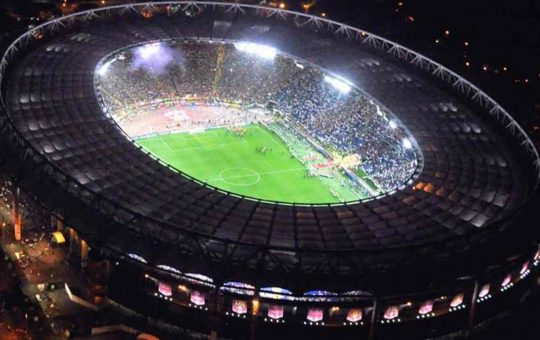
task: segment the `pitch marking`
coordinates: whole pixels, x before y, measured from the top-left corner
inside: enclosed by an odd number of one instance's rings
[[[261,175],[257,172],[251,169],[247,168],[234,167],[232,168],[227,168],[221,171],[219,175],[219,179],[230,185],[243,186],[249,186],[257,184],[261,179]],[[250,178],[248,177],[254,177],[253,181],[246,183],[236,183],[233,181],[229,181],[232,179]],[[228,172],[237,172],[240,171],[252,172],[247,174],[242,175],[228,176],[223,176]]]

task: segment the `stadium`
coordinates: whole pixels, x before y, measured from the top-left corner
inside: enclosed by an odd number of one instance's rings
[[[106,297],[150,317],[219,337],[261,338],[304,333],[323,338],[336,334],[369,338],[388,338],[405,331],[424,337],[466,330],[493,316],[497,308],[483,306],[518,297],[540,260],[534,222],[529,220],[540,177],[540,158],[532,141],[507,111],[474,84],[430,58],[371,33],[327,19],[273,7],[210,1],[182,1],[118,5],[72,14],[39,25],[17,38],[5,52],[0,65],[2,110],[0,120],[2,161],[16,187],[13,207],[17,215],[20,190],[49,212],[82,264],[105,263],[98,284],[90,284],[97,305]],[[14,228],[24,234],[21,221],[15,218]]]

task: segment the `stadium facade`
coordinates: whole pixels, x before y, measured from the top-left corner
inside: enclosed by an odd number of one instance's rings
[[[471,327],[481,314],[481,304],[515,286],[516,291],[539,262],[538,245],[533,238],[534,224],[525,218],[536,195],[540,171],[539,153],[519,124],[489,96],[470,82],[429,58],[376,35],[334,21],[276,8],[221,2],[163,2],[114,6],[73,14],[39,25],[16,39],[6,52],[0,64],[2,115],[0,116],[3,162],[18,187],[33,197],[67,228],[72,243],[92,248],[91,257],[110,260],[109,295],[114,297],[122,289],[172,307],[165,313],[174,323],[176,307],[189,313],[178,313],[195,325],[215,331],[226,321],[250,328],[278,327],[284,333],[290,328],[340,326],[359,330],[376,337],[375,328],[390,332],[408,323],[438,323],[442,333],[457,319],[458,328]],[[173,40],[180,43],[238,41],[271,46],[285,54],[313,64],[336,75],[341,75],[395,116],[414,138],[420,163],[411,181],[394,190],[362,201],[335,204],[293,204],[261,200],[223,191],[180,173],[150,156],[127,137],[104,112],[96,94],[95,73],[101,61],[111,53],[136,44]]]

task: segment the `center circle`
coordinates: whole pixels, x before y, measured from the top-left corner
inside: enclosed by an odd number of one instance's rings
[[[248,168],[243,168],[238,167],[234,168],[228,168],[221,171],[219,175],[219,178],[226,183],[231,185],[240,186],[248,186],[257,184],[260,181],[261,177],[259,173],[253,170]]]

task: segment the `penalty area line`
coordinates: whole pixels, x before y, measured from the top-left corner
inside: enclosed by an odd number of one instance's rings
[[[159,139],[162,143],[169,151],[173,152],[174,151],[160,136]]]

